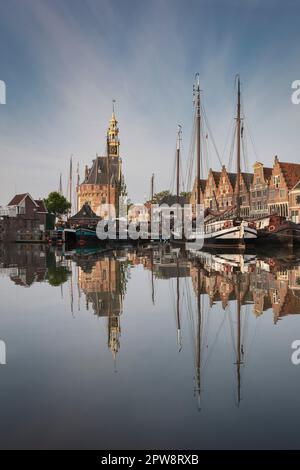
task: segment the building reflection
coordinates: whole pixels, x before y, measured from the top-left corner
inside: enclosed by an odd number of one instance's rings
[[[76,261],[78,268],[78,284],[79,288],[85,295],[87,309],[92,309],[93,313],[99,317],[105,317],[107,320],[107,336],[108,346],[115,360],[120,347],[121,325],[120,317],[123,310],[123,300],[126,290],[127,277],[126,262],[122,262],[110,256],[105,256],[99,259],[95,259],[95,257],[77,257]]]
[[[0,274],[7,276],[17,285],[25,287],[29,287],[36,282],[43,282],[46,280],[47,270],[47,262],[45,246],[41,245],[30,245],[16,244],[10,250],[4,245],[0,244]]]
[[[240,305],[240,309],[250,306],[250,311],[258,318],[271,309],[274,324],[291,315],[300,314],[300,260],[297,256],[284,258],[252,255],[193,253],[186,253],[180,249],[173,249],[168,246],[158,245],[141,249],[105,253],[82,250],[70,253],[64,253],[42,245],[23,245],[19,244],[9,248],[0,244],[0,274],[8,276],[15,285],[29,287],[36,282],[46,282],[52,286],[61,286],[67,282],[69,289],[72,312],[77,291],[78,301],[84,297],[86,308],[98,317],[105,318],[107,333],[107,344],[115,360],[120,349],[121,327],[121,318],[130,270],[136,266],[141,266],[151,274],[150,278],[153,304],[156,297],[156,284],[161,280],[174,280],[176,331],[178,350],[182,348],[181,332],[183,316],[188,314],[188,308],[194,301],[195,331],[201,332],[205,324],[202,302],[205,298],[210,309],[216,304],[220,304],[223,310],[227,310],[231,304]],[[196,334],[195,339],[195,389],[200,391],[199,374],[201,347],[201,340]],[[191,287],[191,292],[187,292],[187,280]],[[237,363],[242,362],[242,357],[237,357]],[[242,353],[242,345],[236,351]]]

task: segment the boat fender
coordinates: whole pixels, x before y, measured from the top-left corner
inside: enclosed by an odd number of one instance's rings
[[[275,226],[274,225],[270,225],[272,226],[269,226],[269,232],[273,232],[275,230]]]

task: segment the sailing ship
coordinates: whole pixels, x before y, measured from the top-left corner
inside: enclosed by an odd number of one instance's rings
[[[254,223],[241,217],[240,183],[241,179],[241,100],[240,77],[237,75],[237,114],[236,118],[237,132],[236,131],[237,139],[236,143],[237,149],[236,155],[237,165],[236,202],[235,212],[230,218],[228,210],[214,215],[210,214],[204,221],[203,228],[192,231],[187,241],[199,241],[203,243],[204,248],[211,247],[227,247],[244,248],[246,244],[253,243],[257,238],[257,231]],[[196,188],[197,193],[196,200],[197,207],[200,207],[201,201],[201,190],[200,186],[201,182],[201,113],[199,74],[196,74],[196,82],[194,87],[194,91],[196,118],[196,145],[197,165]]]

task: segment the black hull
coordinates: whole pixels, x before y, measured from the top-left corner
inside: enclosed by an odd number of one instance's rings
[[[257,244],[272,244],[288,246],[300,246],[300,229],[296,228],[280,228],[274,232],[270,232],[260,231],[258,233]]]

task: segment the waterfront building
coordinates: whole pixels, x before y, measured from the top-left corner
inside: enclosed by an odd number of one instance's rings
[[[300,180],[300,164],[280,162],[276,155],[275,159],[269,185],[269,190],[268,205],[269,213],[277,213],[281,216],[288,217],[291,215],[289,210],[290,194]]]
[[[50,213],[49,215],[43,200],[34,200],[29,193],[16,194],[6,206],[0,208],[0,241],[11,241],[40,240],[44,237],[45,230],[51,228]]]
[[[290,192],[289,195],[289,216],[292,221],[296,223],[300,223],[300,179],[298,182]]]
[[[196,214],[197,193],[197,181],[196,178],[191,192],[190,201],[190,203],[192,207],[192,213],[194,217]],[[206,180],[204,179],[200,179],[200,203],[203,204],[204,204],[204,196],[206,184]]]
[[[217,198],[218,188],[220,180],[221,174],[221,172],[217,172],[210,169],[208,175],[204,191],[203,200],[204,198],[204,207],[212,210],[216,210],[218,209]]]
[[[236,205],[237,179],[237,174],[235,173],[228,172],[224,165],[221,172],[217,172],[210,169],[208,175],[207,180],[201,180],[200,189],[201,187],[200,200],[204,205],[204,208],[216,211],[222,211],[229,210]],[[241,217],[248,217],[250,214],[250,188],[253,178],[253,174],[249,173],[241,173],[240,188],[240,195]],[[195,181],[191,195],[190,202],[193,208],[193,213],[195,212],[194,208],[197,196],[197,186]]]
[[[240,184],[240,213],[241,217],[249,217],[250,215],[250,189],[253,179],[253,174],[251,173],[247,173],[243,172],[241,173]],[[236,181],[235,194],[236,195],[237,194],[237,183]],[[235,195],[235,202],[236,204],[236,196]]]
[[[91,207],[92,211],[103,218],[107,218],[108,214],[108,209],[107,204],[111,204],[115,206],[116,210],[122,184],[122,162],[120,156],[120,146],[118,122],[116,118],[114,109],[110,120],[107,135],[106,155],[102,156],[96,155],[90,168],[85,167],[85,173],[83,182],[77,187],[78,207],[79,211],[86,202]]]
[[[258,218],[269,215],[268,204],[269,185],[272,174],[272,168],[265,167],[262,163],[256,162],[254,165],[254,174],[252,183],[250,187],[250,215],[255,218]]]
[[[223,165],[216,194],[217,196],[218,205],[220,210],[225,210],[233,207],[234,203],[234,191],[235,191],[237,175],[233,173],[229,173],[226,169],[225,165]]]

